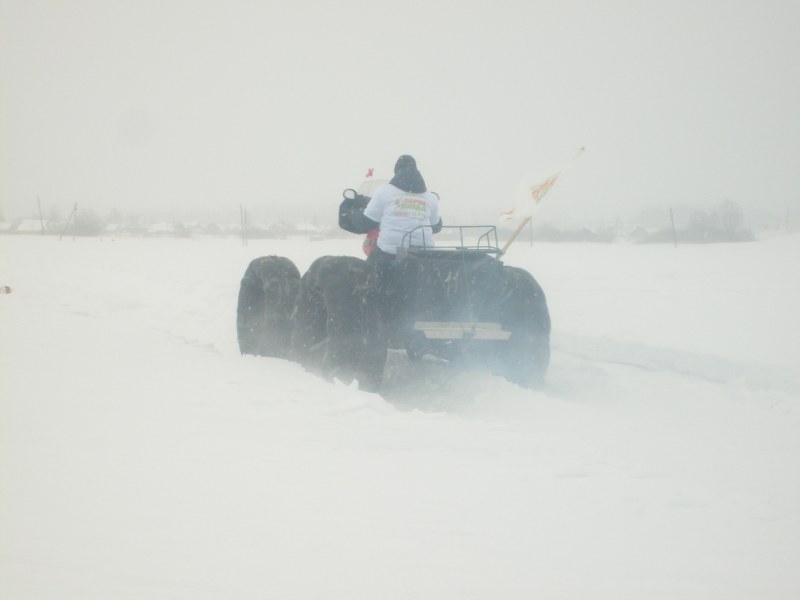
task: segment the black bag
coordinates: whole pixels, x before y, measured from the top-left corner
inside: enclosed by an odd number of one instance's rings
[[[358,194],[351,198],[345,197],[339,207],[339,227],[352,233],[364,233],[364,231],[353,223],[353,216],[358,214],[362,215],[369,201],[369,197]]]

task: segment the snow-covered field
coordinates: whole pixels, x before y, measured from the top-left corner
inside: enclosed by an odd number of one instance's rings
[[[326,242],[209,240],[76,239],[0,236],[0,282],[15,289],[0,299],[0,599],[39,600],[527,598],[568,599],[796,599],[800,592],[800,235],[735,245],[673,246],[514,244],[505,262],[530,269],[547,293],[554,325],[553,356],[547,389],[532,392],[483,373],[457,373],[432,360],[411,368],[398,353],[389,362],[386,388],[380,396],[316,378],[286,360],[239,356],[234,332],[238,283],[250,259],[265,254],[289,255],[303,271],[319,254],[360,254],[359,239]]]

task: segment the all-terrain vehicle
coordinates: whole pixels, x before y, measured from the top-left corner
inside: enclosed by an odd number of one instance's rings
[[[531,274],[522,269],[503,265],[495,226],[457,226],[442,228],[435,247],[402,245],[397,254],[396,266],[388,282],[376,286],[376,271],[370,261],[348,256],[324,256],[315,260],[303,276],[288,258],[276,256],[257,257],[248,265],[240,286],[237,315],[238,340],[241,353],[292,359],[320,374],[346,381],[357,379],[362,389],[377,390],[381,383],[388,349],[404,350],[412,361],[429,354],[469,368],[482,368],[528,388],[542,384],[550,359],[550,319],[544,292]],[[351,210],[363,210],[369,197],[346,189],[340,211],[340,226],[347,230],[347,216]]]

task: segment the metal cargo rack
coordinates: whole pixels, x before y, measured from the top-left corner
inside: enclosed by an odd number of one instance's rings
[[[496,227],[492,225],[462,225],[458,226],[443,226],[441,230],[437,235],[437,241],[435,245],[426,243],[427,237],[425,233],[425,226],[420,226],[413,229],[404,234],[399,251],[415,254],[458,252],[472,252],[499,256],[503,254],[499,246]],[[413,236],[417,231],[421,232],[422,245],[410,245]]]

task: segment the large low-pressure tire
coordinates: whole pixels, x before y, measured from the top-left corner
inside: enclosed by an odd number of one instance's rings
[[[497,344],[495,360],[492,369],[494,373],[525,387],[542,387],[550,360],[550,343],[551,321],[544,292],[533,276],[525,270],[514,267],[504,266],[502,272],[503,285],[498,299],[500,319],[503,329],[511,332],[510,340]]]
[[[283,358],[288,358],[291,353],[291,341],[293,325],[293,316],[300,284],[300,274],[296,266],[287,258],[276,256],[267,256],[254,259],[248,266],[241,282],[238,300],[237,315],[237,330],[240,353]]]
[[[369,351],[368,331],[373,319],[369,292],[371,265],[364,260],[346,256],[323,256],[314,261],[302,278],[297,304],[292,345],[301,364],[327,378],[335,377],[348,383],[356,377],[363,386],[365,382],[365,365],[372,363],[366,358]]]

